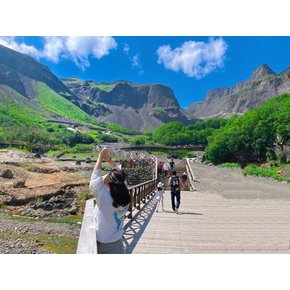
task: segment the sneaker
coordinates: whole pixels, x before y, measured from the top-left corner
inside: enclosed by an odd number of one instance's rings
[[[178,214],[178,208],[175,209],[176,214]]]

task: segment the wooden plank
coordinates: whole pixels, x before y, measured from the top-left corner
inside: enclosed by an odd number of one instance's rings
[[[164,198],[165,211],[163,212],[159,206],[159,213],[156,213],[156,198],[149,202],[140,215],[136,217],[136,222],[132,221],[130,225],[125,225],[124,243],[126,247],[126,254],[183,254],[208,253],[288,253],[290,233],[289,218],[290,200],[253,200],[227,199],[211,192],[197,192],[181,191],[181,203],[179,214],[174,213],[171,208],[170,192],[166,191]]]

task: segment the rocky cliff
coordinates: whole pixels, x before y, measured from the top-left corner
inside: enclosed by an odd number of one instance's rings
[[[147,85],[134,83],[126,81],[119,81],[112,83],[96,83],[92,81],[84,81],[74,78],[69,79],[62,79],[63,83],[69,88],[72,93],[78,97],[78,102],[81,108],[92,116],[96,117],[100,121],[119,124],[130,129],[141,130],[153,129],[161,125],[165,122],[176,120],[186,124],[190,122],[179,105],[173,92],[169,87],[159,84]]]
[[[256,69],[252,74],[251,78],[245,81],[238,83],[231,88],[220,88],[209,91],[204,101],[205,102],[193,103],[186,109],[197,118],[204,119],[220,116],[228,117],[235,114],[237,115],[242,114],[251,109],[262,105],[266,100],[290,91],[290,67],[278,75],[270,69],[265,63]]]
[[[17,92],[23,96],[28,99],[32,99],[37,96],[37,94],[32,84],[32,80],[39,81],[44,83],[54,91],[70,100],[73,100],[73,96],[66,86],[49,70],[49,68],[41,64],[29,56],[18,52],[8,48],[0,44],[0,85],[5,85],[13,89]]]

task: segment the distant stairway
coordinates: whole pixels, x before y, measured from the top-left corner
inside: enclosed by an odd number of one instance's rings
[[[181,181],[181,176],[182,176],[185,171],[186,173],[188,178],[186,183],[185,186],[181,185],[181,190],[184,191],[190,191],[189,174],[189,172],[187,172],[186,164],[186,160],[183,160],[178,163],[174,162],[177,164],[176,165],[174,168],[174,169],[176,172],[178,177],[180,178],[180,183]],[[161,176],[158,177],[158,182],[162,182],[165,186],[164,187],[165,190],[170,190],[170,185],[169,187],[168,182],[170,177],[170,173],[166,178],[163,171],[161,175]]]

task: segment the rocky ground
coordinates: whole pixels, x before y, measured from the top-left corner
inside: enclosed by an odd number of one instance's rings
[[[32,154],[19,151],[7,150],[0,150],[0,204],[4,204],[12,213],[25,215],[33,217],[44,217],[59,216],[71,214],[77,214],[80,210],[80,196],[82,192],[88,192],[88,178],[78,171],[81,165],[76,166],[74,161],[69,165],[57,162],[51,158],[40,156],[36,156]]]
[[[88,186],[90,176],[95,163],[93,159],[80,162],[76,160],[60,160],[56,158],[41,156],[16,150],[0,150],[0,253],[75,253],[80,229],[80,223],[85,204],[85,200],[91,196]],[[152,179],[152,166],[144,169],[139,168],[126,170],[130,185]],[[75,217],[73,224],[61,223],[62,219]],[[57,223],[48,222],[47,219],[59,219]],[[27,218],[22,221],[21,216]]]
[[[32,254],[71,253],[75,253],[80,230],[80,226],[76,224],[74,225],[31,220],[32,221],[21,221],[8,218],[2,211],[0,214],[0,254]]]

